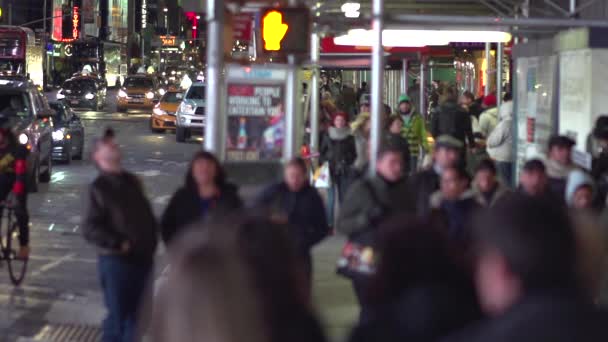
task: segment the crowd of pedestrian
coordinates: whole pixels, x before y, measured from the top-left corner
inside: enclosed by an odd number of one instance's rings
[[[101,173],[90,187],[84,225],[85,238],[99,249],[99,272],[108,315],[104,325],[104,341],[137,341],[145,333],[154,341],[292,341],[321,342],[327,339],[312,306],[312,248],[337,231],[346,239],[336,264],[336,273],[350,281],[361,311],[349,339],[354,342],[377,341],[608,341],[608,313],[602,309],[606,252],[603,227],[608,222],[605,210],[608,169],[608,126],[599,119],[592,138],[600,149],[589,173],[572,161],[574,140],[566,136],[553,136],[546,145],[547,157],[526,160],[515,181],[512,150],[512,105],[508,94],[499,108],[493,95],[480,100],[449,87],[440,91],[439,104],[427,125],[406,94],[400,97],[395,113],[387,113],[374,173],[368,173],[370,154],[370,112],[334,111],[321,138],[320,162],[328,165],[331,183],[326,202],[312,184],[307,163],[298,157],[285,163],[282,181],[267,187],[249,203],[240,198],[237,186],[231,183],[215,155],[201,151],[194,155],[183,186],[176,190],[158,224],[138,180],[121,166],[121,154],[111,130],[95,142],[91,156]],[[153,299],[149,289],[159,235],[166,246],[169,269],[167,280]],[[428,154],[430,162],[423,167],[419,157]],[[369,110],[369,103],[362,99],[359,110]]]

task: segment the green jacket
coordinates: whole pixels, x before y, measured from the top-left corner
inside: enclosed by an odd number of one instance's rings
[[[425,152],[429,153],[429,147],[427,137],[427,131],[425,125],[424,119],[421,115],[414,111],[412,115],[411,113],[409,120],[403,124],[402,136],[406,138],[408,142],[410,150],[410,154],[413,158],[419,156],[421,147]],[[402,117],[405,117],[398,113],[394,115],[398,115]]]

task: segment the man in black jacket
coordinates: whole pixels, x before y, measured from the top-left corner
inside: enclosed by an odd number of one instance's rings
[[[482,308],[491,318],[451,339],[445,339],[451,342],[462,341],[473,342],[482,341],[505,342],[509,341],[528,342],[546,341],[559,342],[583,341],[590,342],[608,341],[608,332],[605,328],[608,322],[606,312],[597,308],[591,300],[591,294],[584,291],[578,275],[577,250],[574,229],[566,211],[548,202],[518,194],[514,194],[483,214],[477,221],[474,228],[474,239],[477,247],[476,274],[476,286]]]
[[[431,211],[430,204],[430,196],[440,188],[440,176],[445,169],[457,166],[461,158],[463,146],[462,142],[450,136],[440,136],[435,143],[433,155],[433,167],[419,172],[410,178],[410,189],[416,194],[416,210],[419,217],[428,217]]]
[[[444,90],[444,94],[442,95],[445,99],[439,109],[438,114],[433,116],[431,124],[431,132],[434,138],[444,135],[449,135],[457,139],[470,148],[475,147],[475,141],[472,130],[471,116],[458,104],[458,91],[452,87],[450,87]]]
[[[136,327],[137,327],[138,308],[145,297],[144,293],[151,275],[157,242],[158,228],[149,203],[143,192],[142,186],[136,176],[124,170],[121,165],[121,155],[112,131],[108,130],[95,144],[92,157],[101,174],[90,185],[87,201],[88,207],[83,224],[84,237],[90,243],[97,247],[99,252],[98,265],[102,289],[108,313],[103,325],[103,341],[114,342],[137,341]]]
[[[264,190],[256,201],[255,206],[264,210],[269,214],[271,219],[277,223],[289,225],[290,232],[297,252],[301,259],[305,274],[308,278],[309,291],[312,286],[312,264],[311,249],[329,235],[329,231],[323,201],[316,189],[310,185],[307,177],[308,172],[305,162],[299,158],[295,158],[286,164],[284,174],[284,181],[273,185]]]

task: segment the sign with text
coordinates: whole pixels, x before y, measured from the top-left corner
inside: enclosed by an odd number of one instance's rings
[[[251,38],[252,26],[253,16],[248,13],[242,13],[233,15],[233,39],[241,41],[249,42]]]
[[[273,78],[272,75],[283,75],[281,69],[271,68],[254,68],[238,66],[228,67],[227,76],[227,103],[226,107],[227,117],[226,160],[239,162],[278,161],[283,157],[283,143],[285,132],[285,114],[284,107],[285,85],[285,78]],[[263,76],[258,78],[246,77],[251,74]]]

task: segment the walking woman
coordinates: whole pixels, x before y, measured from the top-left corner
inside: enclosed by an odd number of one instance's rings
[[[189,168],[184,186],[176,191],[162,217],[161,222],[161,229],[163,241],[167,244],[187,226],[216,212],[223,214],[237,210],[242,207],[242,202],[238,195],[236,186],[226,182],[224,171],[218,159],[211,152],[201,151],[195,154]]]
[[[357,156],[356,151],[355,140],[347,123],[348,114],[339,111],[334,117],[333,126],[329,127],[328,133],[324,135],[321,146],[321,164],[328,162],[331,176],[332,185],[328,191],[327,215],[329,225],[333,228],[336,198],[338,198],[339,203],[342,203],[348,183],[352,178],[352,166]]]

